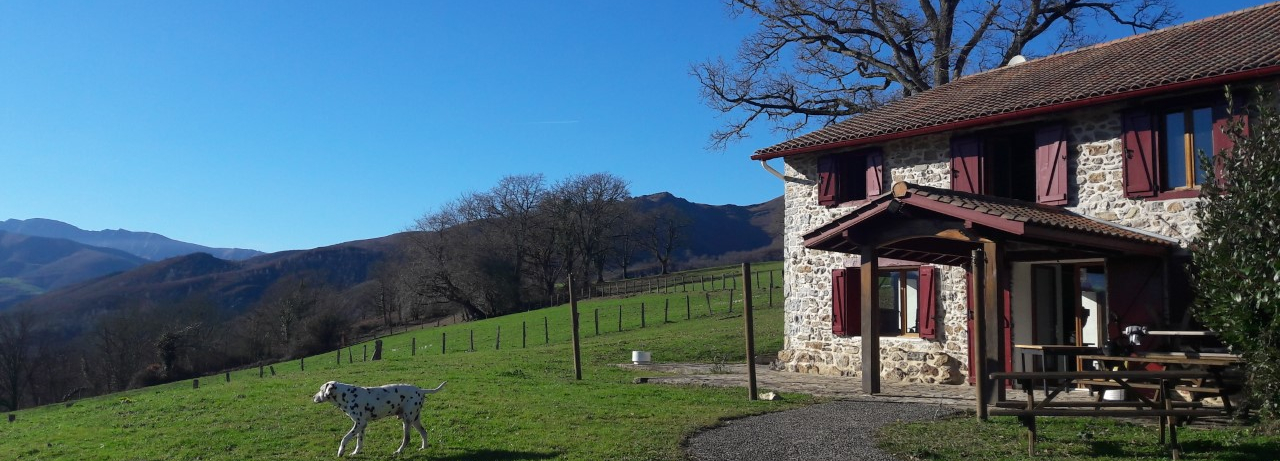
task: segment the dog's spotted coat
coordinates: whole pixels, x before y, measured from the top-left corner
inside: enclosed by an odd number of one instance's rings
[[[393,415],[401,419],[403,426],[402,444],[394,453],[399,455],[409,441],[411,424],[423,438],[420,450],[428,445],[426,432],[422,426],[419,418],[426,395],[437,392],[443,388],[444,382],[434,389],[424,389],[408,384],[392,384],[379,387],[361,387],[332,381],[322,384],[319,392],[312,398],[315,403],[330,401],[347,414],[354,422],[352,429],[341,439],[337,456],[341,456],[346,444],[352,437],[356,437],[356,445],[351,455],[358,454],[361,448],[364,430],[370,420]]]

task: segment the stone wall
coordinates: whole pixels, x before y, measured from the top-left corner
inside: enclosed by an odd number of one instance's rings
[[[1069,144],[1074,154],[1070,166],[1077,179],[1070,192],[1071,202],[1067,209],[1117,224],[1156,233],[1179,240],[1184,247],[1199,233],[1193,214],[1199,199],[1193,198],[1161,200],[1130,199],[1125,197],[1123,178],[1123,144],[1121,138],[1120,107],[1113,107],[1080,112],[1071,116]]]
[[[859,375],[861,364],[860,338],[854,336],[836,337],[831,330],[831,270],[859,265],[859,258],[851,255],[806,249],[802,245],[802,235],[857,208],[848,206],[831,208],[818,205],[816,184],[817,174],[817,156],[802,156],[786,161],[786,176],[797,179],[786,183],[785,190],[784,263],[785,267],[786,315],[785,341],[775,366],[783,370],[827,375],[854,376]],[[937,340],[903,337],[882,337],[881,353],[882,377],[889,381],[959,384],[967,374],[967,344],[965,274],[963,268],[940,267],[940,308],[944,315]],[[903,181],[942,187],[949,187],[949,136],[940,135],[897,141],[885,146],[886,190],[892,182]]]
[[[831,270],[859,264],[857,256],[805,249],[802,245],[802,235],[856,209],[850,206],[830,208],[817,205],[817,155],[803,155],[787,159],[785,197],[784,253],[786,302],[785,344],[774,367],[794,372],[855,376],[861,371],[860,338],[834,336],[831,331]],[[1068,210],[1181,240],[1184,244],[1197,233],[1193,215],[1197,199],[1157,200],[1135,200],[1124,198],[1120,109],[1119,105],[1078,111],[1058,118],[1069,126],[1070,171],[1077,180],[1070,185]],[[887,381],[963,384],[968,374],[967,298],[964,267],[942,267],[940,273],[940,306],[944,318],[937,340],[903,337],[886,337],[881,340],[881,377]],[[884,147],[887,188],[896,180],[947,189],[950,185],[950,141],[952,132],[889,142]]]

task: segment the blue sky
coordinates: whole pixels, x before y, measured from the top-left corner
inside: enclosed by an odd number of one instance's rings
[[[732,19],[718,1],[492,1],[381,2],[223,1],[2,2],[0,12],[0,219],[51,218],[91,230],[120,228],[153,232],[202,245],[274,251],[309,248],[387,235],[406,229],[417,217],[466,192],[486,190],[507,174],[543,173],[552,182],[574,174],[607,171],[627,179],[635,196],[665,191],[698,203],[751,205],[782,195],[782,184],[747,158],[754,150],[783,140],[759,126],[752,138],[722,151],[706,151],[707,135],[724,121],[701,103],[689,64],[718,56],[732,57],[741,39],[755,28],[751,17]],[[1181,2],[1185,21],[1259,4],[1252,1]]]

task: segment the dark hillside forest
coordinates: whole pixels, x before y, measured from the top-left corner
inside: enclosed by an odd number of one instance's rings
[[[200,253],[179,256],[60,287],[0,312],[0,408],[13,409],[106,393],[315,354],[380,334],[432,322],[487,318],[564,302],[567,277],[573,273],[576,286],[586,294],[599,282],[696,268],[780,258],[781,198],[750,207],[698,205],[665,193],[631,198],[626,182],[610,173],[596,173],[547,184],[541,175],[507,176],[490,190],[467,194],[421,217],[413,228],[399,234],[302,251],[271,253],[235,262]]]

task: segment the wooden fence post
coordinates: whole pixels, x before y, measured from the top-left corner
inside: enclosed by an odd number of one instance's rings
[[[499,324],[496,328],[495,350],[500,350],[501,328]]]
[[[727,301],[728,307],[728,312],[732,314],[732,306],[734,298],[735,289],[731,288],[729,291],[729,296]]]
[[[363,352],[363,356],[362,361],[368,361],[368,351],[367,344],[363,344],[365,345],[362,345]]]
[[[301,358],[300,361],[300,367],[301,371],[305,371],[305,358]]]
[[[259,377],[262,378],[264,377],[264,366],[260,364],[259,371]]]
[[[350,364],[354,363],[353,356],[353,346],[348,346],[348,352],[349,364]]]
[[[527,330],[526,321],[522,321],[522,348],[526,348],[527,346]]]
[[[579,330],[577,299],[572,294],[574,283],[572,274],[568,278],[568,284],[570,288],[571,324],[572,334],[572,341],[573,359],[575,371],[575,377],[578,381],[582,379],[582,369],[580,357]]]
[[[549,328],[548,319],[545,315],[544,318],[544,345],[549,343]]]
[[[645,317],[646,309],[645,303],[642,302],[640,307],[641,307],[640,311],[641,315],[641,328],[645,328],[646,326],[646,321]]]
[[[669,322],[669,299],[665,299],[664,302],[664,324]]]
[[[416,337],[412,337],[411,340],[411,356],[416,356]]]
[[[758,400],[757,389],[755,359],[755,351],[754,334],[753,315],[751,303],[751,285],[747,282],[750,272],[750,264],[745,262],[742,266],[744,281],[744,323],[746,343],[746,354],[748,373],[749,400]],[[732,302],[732,295],[729,301]]]
[[[447,335],[444,331],[441,334],[441,354],[443,355],[445,354],[447,350],[446,345]]]
[[[274,366],[272,365],[270,366],[268,366],[271,376],[275,376],[276,374],[274,370]]]
[[[620,304],[618,307],[618,329],[617,331],[621,332],[622,330],[623,321],[622,320],[622,316],[623,306]]]
[[[379,361],[382,357],[383,342],[380,338],[375,341],[375,349],[373,357],[373,361]]]
[[[340,348],[336,350],[336,364],[340,366],[341,362],[341,350]]]
[[[706,303],[706,305],[708,309],[708,316],[713,315],[713,312],[710,299],[710,295],[709,292],[704,292]]]
[[[594,311],[594,322],[595,336],[600,336],[599,319],[599,310],[597,307]]]
[[[468,331],[470,331],[470,342],[469,351],[473,352],[475,351],[474,340],[474,328]]]
[[[225,379],[228,383],[231,381],[229,372],[226,372],[225,375]]]
[[[193,379],[193,389],[198,389],[199,387],[199,379]]]
[[[686,320],[692,319],[691,318],[691,314],[690,299],[688,294],[687,293],[685,297],[686,303]]]

